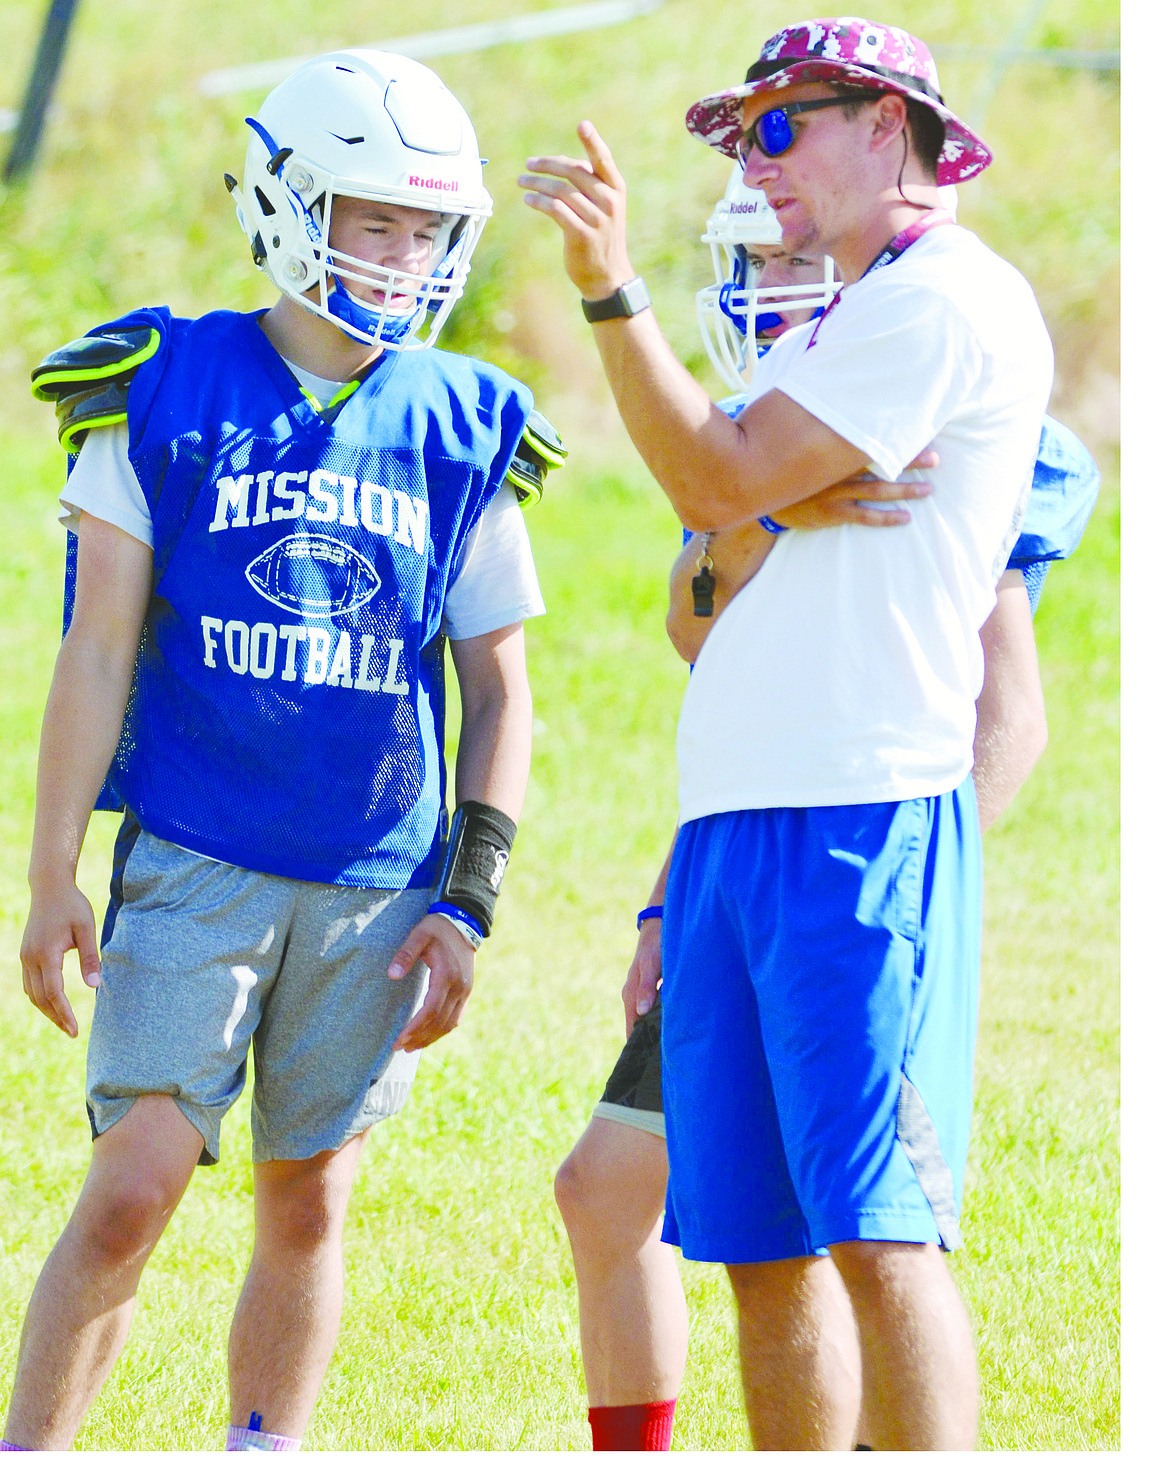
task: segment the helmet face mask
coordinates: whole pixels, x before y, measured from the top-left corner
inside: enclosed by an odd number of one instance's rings
[[[472,125],[462,107],[433,72],[413,60],[374,50],[354,50],[321,56],[303,66],[270,94],[255,117],[247,119],[250,132],[242,185],[231,190],[256,263],[281,291],[357,340],[401,350],[429,347],[463,289],[473,252],[493,204],[482,182],[482,166]],[[442,221],[427,274],[368,261],[329,247],[335,200],[342,196],[440,215]]]
[[[762,193],[744,186],[742,169],[736,164],[724,194],[709,220],[702,241],[711,248],[715,280],[696,294],[696,307],[702,341],[713,367],[730,389],[746,391],[756,362],[771,346],[775,327],[792,325],[790,315],[798,311],[824,312],[840,286],[832,259],[824,257],[822,275],[814,282],[760,287],[755,284],[751,248],[782,245],[782,230]]]
[[[326,300],[327,315],[351,335],[397,347],[429,345],[437,328],[434,318],[445,305],[444,318],[462,290],[462,281],[455,290],[451,274],[460,260],[458,245],[449,243],[461,217],[429,211],[423,214],[439,221],[425,272],[372,262],[360,255],[347,253],[337,244],[336,202],[366,198],[337,192],[318,204],[314,212],[321,211],[320,234],[333,242],[318,264],[317,288],[304,303],[312,309],[316,301]],[[403,209],[417,209],[393,204],[388,214],[401,222]],[[384,200],[374,200],[374,206],[387,204]],[[427,328],[425,338],[417,336]]]

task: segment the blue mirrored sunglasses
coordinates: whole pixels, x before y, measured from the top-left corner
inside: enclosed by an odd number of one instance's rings
[[[876,99],[881,93],[870,93],[868,99],[863,93],[782,105],[761,114],[741,135],[736,145],[737,156],[742,166],[746,167],[751,150],[757,147],[766,158],[774,158],[784,153],[792,144],[794,137],[789,118],[794,115],[834,106]]]

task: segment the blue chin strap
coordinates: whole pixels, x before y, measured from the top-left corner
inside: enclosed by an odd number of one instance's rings
[[[736,262],[733,280],[724,284],[720,290],[718,302],[720,310],[731,322],[742,338],[748,338],[748,314],[734,311],[731,304],[732,294],[746,289],[747,265],[747,253],[743,246],[735,246]],[[759,313],[755,318],[755,332],[757,337],[774,329],[785,325],[785,318],[779,312]],[[757,355],[762,358],[772,344],[756,342]],[[812,312],[810,321],[824,314],[824,308],[820,307]]]
[[[327,308],[337,320],[357,330],[363,340],[373,337],[379,341],[396,344],[405,340],[424,312],[421,305],[413,311],[399,316],[388,316],[383,320],[381,313],[372,309],[352,296],[337,276],[333,276],[334,284],[328,295]]]
[[[334,273],[334,285],[328,295],[327,304],[329,311],[344,323],[379,341],[397,345],[408,339],[412,331],[420,327],[428,313],[436,313],[443,304],[440,298],[432,296],[407,313],[382,319],[381,313],[361,302],[348,292],[340,278]],[[454,268],[457,247],[453,244],[444,259],[431,275],[433,279],[447,279]]]
[[[726,282],[720,290],[719,303],[720,310],[732,323],[741,337],[746,339],[748,335],[748,321],[746,313],[738,313],[733,310],[731,304],[731,295],[742,290],[742,283]],[[784,325],[785,319],[780,313],[758,313],[755,318],[755,331],[757,338],[772,329]],[[757,340],[756,347],[757,355],[763,357],[771,345],[771,342],[762,343]],[[823,315],[824,307],[818,307],[811,313],[810,321]]]
[[[748,319],[746,313],[738,313],[733,310],[731,304],[731,296],[743,289],[742,282],[726,282],[720,290],[719,297],[719,306],[724,315],[729,319],[741,337],[747,338],[748,332]],[[755,316],[755,330],[757,335],[783,325],[784,318],[779,313],[766,313]]]

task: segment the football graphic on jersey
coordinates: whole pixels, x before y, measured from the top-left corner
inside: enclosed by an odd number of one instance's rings
[[[286,537],[255,558],[245,570],[249,582],[265,599],[288,611],[320,616],[341,614],[360,607],[374,597],[380,587],[380,579],[372,564],[352,548],[337,540],[316,534],[298,533]]]

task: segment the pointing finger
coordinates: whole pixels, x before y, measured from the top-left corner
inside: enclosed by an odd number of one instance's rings
[[[610,187],[623,188],[624,182],[616,167],[611,151],[593,124],[587,119],[578,124],[577,133],[586,150],[594,174]]]

